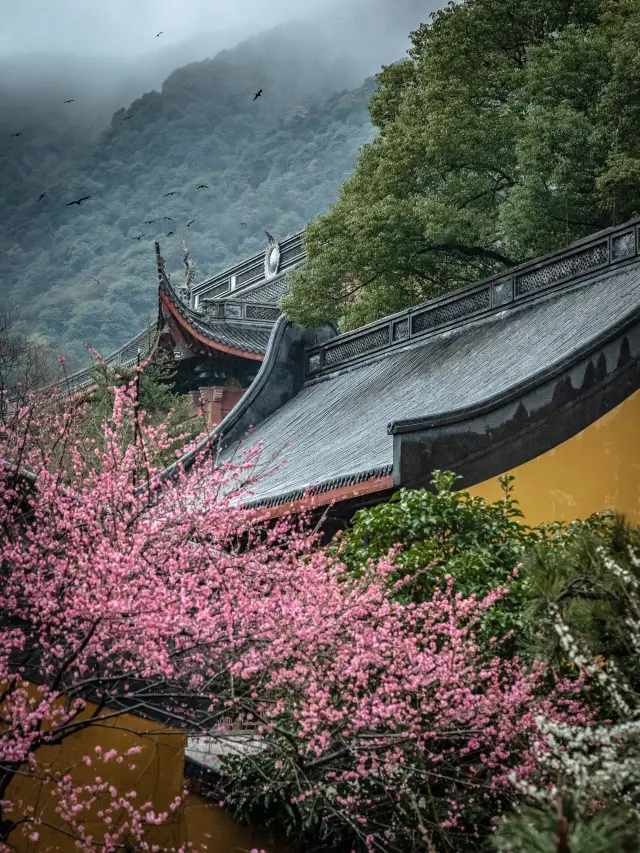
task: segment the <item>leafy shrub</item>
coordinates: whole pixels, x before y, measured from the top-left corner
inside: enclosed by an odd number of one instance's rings
[[[375,562],[393,549],[395,570],[388,578],[392,585],[408,575],[411,579],[397,591],[397,600],[419,602],[428,600],[436,589],[445,587],[449,576],[454,578],[456,589],[461,595],[482,597],[511,578],[522,560],[525,548],[538,540],[540,533],[523,523],[523,515],[513,495],[513,477],[508,475],[500,479],[505,497],[493,503],[452,488],[457,476],[451,472],[435,471],[432,482],[435,491],[401,489],[387,503],[357,512],[352,524],[336,541],[333,547],[353,575],[362,576],[369,561]],[[487,614],[484,621],[489,635],[505,633],[519,625],[522,580],[511,580],[509,597]]]

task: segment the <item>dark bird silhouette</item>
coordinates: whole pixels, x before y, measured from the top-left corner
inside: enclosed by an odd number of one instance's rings
[[[70,206],[75,204],[79,206],[82,202],[90,198],[89,194],[88,196],[82,197],[78,199],[65,204],[65,206]]]
[[[12,134],[11,133],[10,137],[18,137],[23,134],[21,133],[23,132],[17,132]]]
[[[136,114],[129,114],[131,115],[127,116],[123,119],[123,123],[132,118]]]
[[[66,104],[74,102],[74,99],[69,99],[64,101],[64,104]]]
[[[240,224],[241,226],[245,226],[248,224],[245,222],[241,222]]]
[[[262,95],[263,90],[261,87],[256,94],[255,94],[253,99],[254,101]]]
[[[99,286],[100,282],[99,280],[94,278],[94,280]]]
[[[168,237],[169,236],[173,235],[174,233],[175,232],[172,231],[168,232],[166,236]]]
[[[47,194],[48,193],[44,192],[42,193],[41,193],[38,199],[38,202],[42,200]]]
[[[166,197],[171,196],[177,193],[177,191],[172,191],[167,193],[163,196]]]
[[[197,189],[208,188],[208,185],[204,184],[201,184],[197,186]]]
[[[174,221],[172,217],[166,216],[165,217],[164,215],[163,220]]]
[[[187,222],[187,227],[191,227],[189,226],[195,222],[195,219],[191,220],[188,224]]]
[[[158,37],[162,34],[163,34],[164,31],[161,31],[156,34],[156,37]]]
[[[152,224],[156,222],[156,220],[148,220],[144,221],[144,224]]]
[[[273,237],[269,232],[265,230],[265,233],[268,239],[269,244],[271,244],[275,242],[274,238]]]
[[[130,238],[133,240],[139,240],[146,235],[142,234],[141,235],[134,237]]]

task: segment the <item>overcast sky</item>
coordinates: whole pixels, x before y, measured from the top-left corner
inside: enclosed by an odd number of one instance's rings
[[[292,18],[304,17],[318,8],[330,6],[330,0],[0,0],[0,55],[42,51],[71,52],[83,55],[137,55],[159,47],[161,43],[174,43],[204,31],[216,31],[246,27],[252,31],[268,27]],[[159,38],[154,37],[158,31],[165,31]]]

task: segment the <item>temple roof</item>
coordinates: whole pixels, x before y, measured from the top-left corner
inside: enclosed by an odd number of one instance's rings
[[[287,291],[284,274],[300,266],[306,258],[303,243],[303,231],[285,238],[279,242],[269,243],[265,250],[192,286],[192,305],[197,308],[204,298],[215,299],[229,297],[251,301],[274,302]],[[271,250],[275,251],[272,259]]]
[[[274,506],[301,497],[306,489],[326,493],[339,487],[372,479],[381,482],[394,472],[394,438],[391,423],[442,420],[489,401],[505,398],[535,384],[574,361],[578,354],[611,336],[640,312],[640,259],[636,255],[640,235],[635,224],[603,232],[560,252],[342,336],[306,350],[306,377],[300,391],[255,427],[245,444],[264,443],[267,476],[253,488],[252,505]],[[218,427],[218,433],[228,433],[234,412]],[[240,445],[236,441],[224,450],[225,457],[235,453]],[[274,457],[284,462],[280,470],[272,471]]]
[[[206,312],[197,311],[191,308],[177,295],[166,277],[160,277],[160,287],[161,298],[180,325],[206,345],[242,356],[264,356],[273,325],[280,313],[276,307],[271,305],[261,305],[262,311],[255,311],[256,306],[252,305],[254,314],[244,306],[234,304],[230,307],[226,302],[215,312],[218,316],[211,316]],[[229,307],[238,308],[231,316]]]
[[[306,257],[303,246],[303,231],[276,242],[269,242],[265,251],[252,256],[193,286],[186,298],[172,286],[166,274],[158,243],[156,249],[159,295],[179,325],[205,346],[249,359],[262,360],[266,350],[272,328],[280,313],[276,306],[279,298],[288,292],[286,273],[301,265]],[[149,355],[158,340],[155,325],[153,329],[145,329],[106,357],[104,362],[110,366],[133,366],[138,358],[144,359]],[[63,386],[73,392],[89,388],[93,382],[92,366],[88,366],[68,377],[63,383],[57,382],[50,387]]]
[[[123,367],[130,367],[136,364],[139,357],[143,361],[153,351],[157,338],[156,322],[155,322],[103,359],[103,363],[110,368]],[[90,387],[94,381],[93,374],[94,364],[71,374],[63,380],[52,383],[49,388],[59,388],[72,393],[82,391]]]

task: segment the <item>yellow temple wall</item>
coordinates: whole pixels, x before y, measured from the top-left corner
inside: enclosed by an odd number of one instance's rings
[[[120,794],[136,790],[135,802],[139,805],[151,800],[156,813],[168,810],[169,804],[184,788],[184,751],[186,740],[184,733],[129,714],[125,714],[98,726],[92,726],[67,738],[60,746],[46,746],[37,751],[39,769],[47,763],[53,772],[70,773],[75,785],[92,784],[97,776],[115,786]],[[255,847],[274,853],[285,849],[269,843],[233,821],[217,804],[192,792],[163,826],[149,828],[147,837],[151,842],[166,847],[175,847],[186,842],[192,842],[197,851],[206,846],[206,853],[228,853],[235,850],[250,850]],[[46,784],[29,777],[14,777],[7,792],[7,799],[20,804],[12,817],[24,815],[26,806],[34,806],[43,821],[64,829],[64,825],[55,811],[56,802]],[[30,825],[26,836],[19,827],[10,835],[10,844],[17,853],[44,853],[55,849],[66,853],[78,853],[74,839],[42,824],[38,826]],[[133,746],[141,746],[141,752],[122,763],[93,761],[90,767],[84,763],[83,756],[95,756],[96,745],[105,752],[114,748],[122,752]],[[88,830],[94,829],[96,842],[103,836],[105,825],[93,814],[94,819],[85,819],[84,813],[82,823]],[[28,837],[36,829],[40,838],[34,842]],[[85,713],[90,714],[96,707],[89,703]],[[128,763],[136,764],[135,771],[128,770]]]
[[[586,517],[597,511],[612,509],[624,514],[633,523],[640,524],[640,391],[636,391],[610,412],[571,438],[549,451],[506,472],[515,476],[514,496],[519,502],[527,523],[534,526],[542,522],[555,520],[566,521]],[[493,501],[503,496],[496,477],[467,488],[471,494]]]

